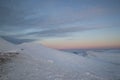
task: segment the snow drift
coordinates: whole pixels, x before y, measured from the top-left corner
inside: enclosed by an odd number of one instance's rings
[[[11,51],[12,50],[16,50],[16,52],[19,52],[19,55],[15,58],[8,62],[4,64],[0,65],[1,70],[0,75],[0,80],[119,80],[120,78],[120,69],[119,71],[120,66],[119,65],[117,66],[112,64],[94,60],[94,59],[89,58],[80,56],[74,54],[70,54],[65,52],[61,52],[56,50],[45,47],[39,44],[33,43],[26,43],[16,46],[18,45],[13,45],[10,43],[1,39],[0,40],[0,49],[5,51],[6,49]],[[2,46],[1,44],[2,41]]]

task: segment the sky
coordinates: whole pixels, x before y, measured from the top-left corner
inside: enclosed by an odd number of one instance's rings
[[[31,42],[31,41],[45,45],[45,46],[57,49],[69,49],[98,48],[120,48],[120,35],[119,37],[120,31],[120,0],[0,0],[0,36],[6,38],[11,41],[21,41],[18,43],[27,42]]]

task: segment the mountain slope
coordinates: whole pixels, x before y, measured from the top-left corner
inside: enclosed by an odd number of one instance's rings
[[[0,80],[116,80],[120,79],[119,73],[120,74],[119,68],[120,66],[116,66],[112,64],[100,62],[95,60],[76,55],[58,51],[53,49],[47,48],[39,44],[33,43],[26,43],[18,46],[17,47],[20,54],[15,58],[7,63],[2,65],[0,65],[2,67],[0,67],[3,72],[1,74]],[[6,43],[5,43],[6,45],[8,44]]]
[[[16,46],[14,44],[10,43],[9,42],[5,40],[0,37],[0,51],[6,51],[11,50],[15,50]]]

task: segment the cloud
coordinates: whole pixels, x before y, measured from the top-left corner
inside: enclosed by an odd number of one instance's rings
[[[21,1],[15,0],[17,1],[11,0],[0,0],[0,35],[6,36],[11,36],[19,38],[21,37],[28,38],[29,36],[32,37],[41,37],[39,38],[46,37],[62,37],[67,36],[75,32],[79,32],[84,31],[95,29],[105,28],[106,27],[105,25],[107,24],[102,23],[102,21],[101,19],[97,25],[96,25],[96,20],[98,21],[98,20],[105,15],[108,14],[107,11],[109,12],[110,10],[108,8],[109,7],[107,2],[103,3],[105,4],[103,8],[102,6],[104,5],[99,5],[96,1],[92,2],[88,0],[84,1],[78,0],[73,1],[69,1],[59,0],[61,1],[55,0],[50,0],[52,1],[46,0],[47,1],[41,0],[19,0]],[[90,25],[89,23],[93,20],[93,21]],[[94,6],[93,6],[94,4],[98,4]],[[77,22],[80,24],[75,24]],[[84,23],[84,25],[80,25],[83,23]],[[114,9],[114,6],[111,8]],[[102,3],[104,2],[99,1]],[[102,24],[104,25],[101,26],[101,24]],[[100,25],[100,26],[96,26],[98,25]],[[117,7],[116,9],[118,10]],[[113,23],[108,23],[111,24]],[[112,4],[111,2],[110,4]],[[91,4],[88,4],[89,3]],[[107,7],[106,6],[107,4]]]
[[[21,29],[33,27],[33,26],[37,28],[44,28],[50,26],[50,27],[66,23],[73,22],[79,20],[83,20],[82,17],[94,15],[93,12],[95,12],[96,15],[96,8],[95,11],[94,10],[90,11],[92,9],[85,11],[81,11],[77,10],[79,11],[74,10],[74,8],[69,6],[70,5],[63,6],[63,7],[61,6],[62,4],[60,6],[56,7],[58,3],[59,2],[53,2],[53,1],[49,3],[48,2],[50,1],[46,2],[43,1],[39,2],[41,1],[36,2],[36,1],[34,2],[33,0],[27,1],[22,1],[24,0],[18,1],[2,1],[4,0],[0,1],[4,3],[1,3],[0,10],[3,13],[0,13],[1,21],[0,19],[0,24],[3,26],[0,26],[4,29],[8,28],[8,26],[11,27],[11,31],[13,29]],[[43,3],[45,5],[40,5]],[[29,4],[25,4],[25,2],[27,3]],[[19,5],[16,4],[20,3],[19,4]],[[99,10],[98,8],[97,11]]]
[[[83,26],[70,26],[66,27],[62,26],[64,27],[55,28],[47,29],[39,31],[30,32],[20,35],[19,34],[19,38],[21,36],[30,36],[43,38],[50,37],[62,37],[71,36],[73,33],[78,32],[86,31],[91,30],[105,28],[111,27],[109,26],[104,26],[104,27],[93,25],[95,26],[91,25],[93,26],[87,26],[89,27]]]
[[[35,39],[21,39],[15,38],[12,36],[0,36],[2,38],[12,43],[17,44],[21,44],[27,42],[35,41]]]

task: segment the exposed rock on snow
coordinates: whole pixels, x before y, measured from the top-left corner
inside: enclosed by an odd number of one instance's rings
[[[13,52],[9,51],[11,52],[8,51],[6,52],[0,52],[0,64],[12,59],[12,58],[16,57],[19,53],[17,52]]]

